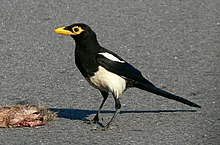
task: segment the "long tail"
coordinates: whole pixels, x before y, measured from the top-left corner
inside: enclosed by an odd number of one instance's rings
[[[165,91],[156,87],[157,86],[147,84],[145,83],[139,83],[134,86],[140,89],[145,90],[150,92],[164,97],[170,99],[178,101],[184,104],[188,104],[187,105],[199,108],[200,108],[202,107],[188,100],[178,96]]]

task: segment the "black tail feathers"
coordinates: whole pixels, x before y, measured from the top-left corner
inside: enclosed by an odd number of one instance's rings
[[[178,96],[170,93],[158,88],[153,85],[151,85],[144,83],[139,83],[134,86],[140,89],[145,90],[150,92],[164,97],[170,99],[175,100],[184,104],[194,107],[200,108],[202,107],[188,100]]]

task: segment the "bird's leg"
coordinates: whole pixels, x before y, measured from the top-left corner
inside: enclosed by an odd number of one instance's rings
[[[108,92],[101,91],[101,95],[102,93],[103,100],[95,116],[92,121],[94,122],[92,123],[96,123],[99,122],[99,115],[102,108],[104,104],[108,97]]]
[[[121,105],[119,98],[114,95],[112,96],[114,96],[115,104],[115,112],[112,117],[110,121],[108,123],[103,129],[104,130],[108,129],[111,125],[111,124],[114,120],[120,111]]]

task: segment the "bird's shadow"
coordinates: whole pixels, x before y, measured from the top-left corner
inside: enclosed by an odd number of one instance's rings
[[[86,110],[80,109],[64,108],[50,108],[51,111],[56,112],[59,118],[64,118],[74,120],[84,120],[82,121],[88,120],[89,115],[96,114],[97,111],[95,110]],[[166,109],[164,110],[129,110],[121,111],[120,114],[129,113],[162,113],[183,112],[196,112],[196,110],[186,110],[182,109],[178,110],[174,109]],[[108,110],[102,110],[101,113],[114,113],[114,111]]]

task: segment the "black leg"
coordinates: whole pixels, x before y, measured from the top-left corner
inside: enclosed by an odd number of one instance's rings
[[[119,98],[114,95],[112,96],[114,96],[115,104],[115,112],[112,117],[108,124],[104,127],[104,130],[109,128],[111,125],[111,124],[114,120],[120,111],[121,105]]]
[[[103,100],[98,110],[96,115],[95,116],[92,121],[94,122],[92,123],[98,123],[99,121],[99,115],[102,108],[104,104],[108,97],[108,92],[100,91],[102,95],[103,99]]]

